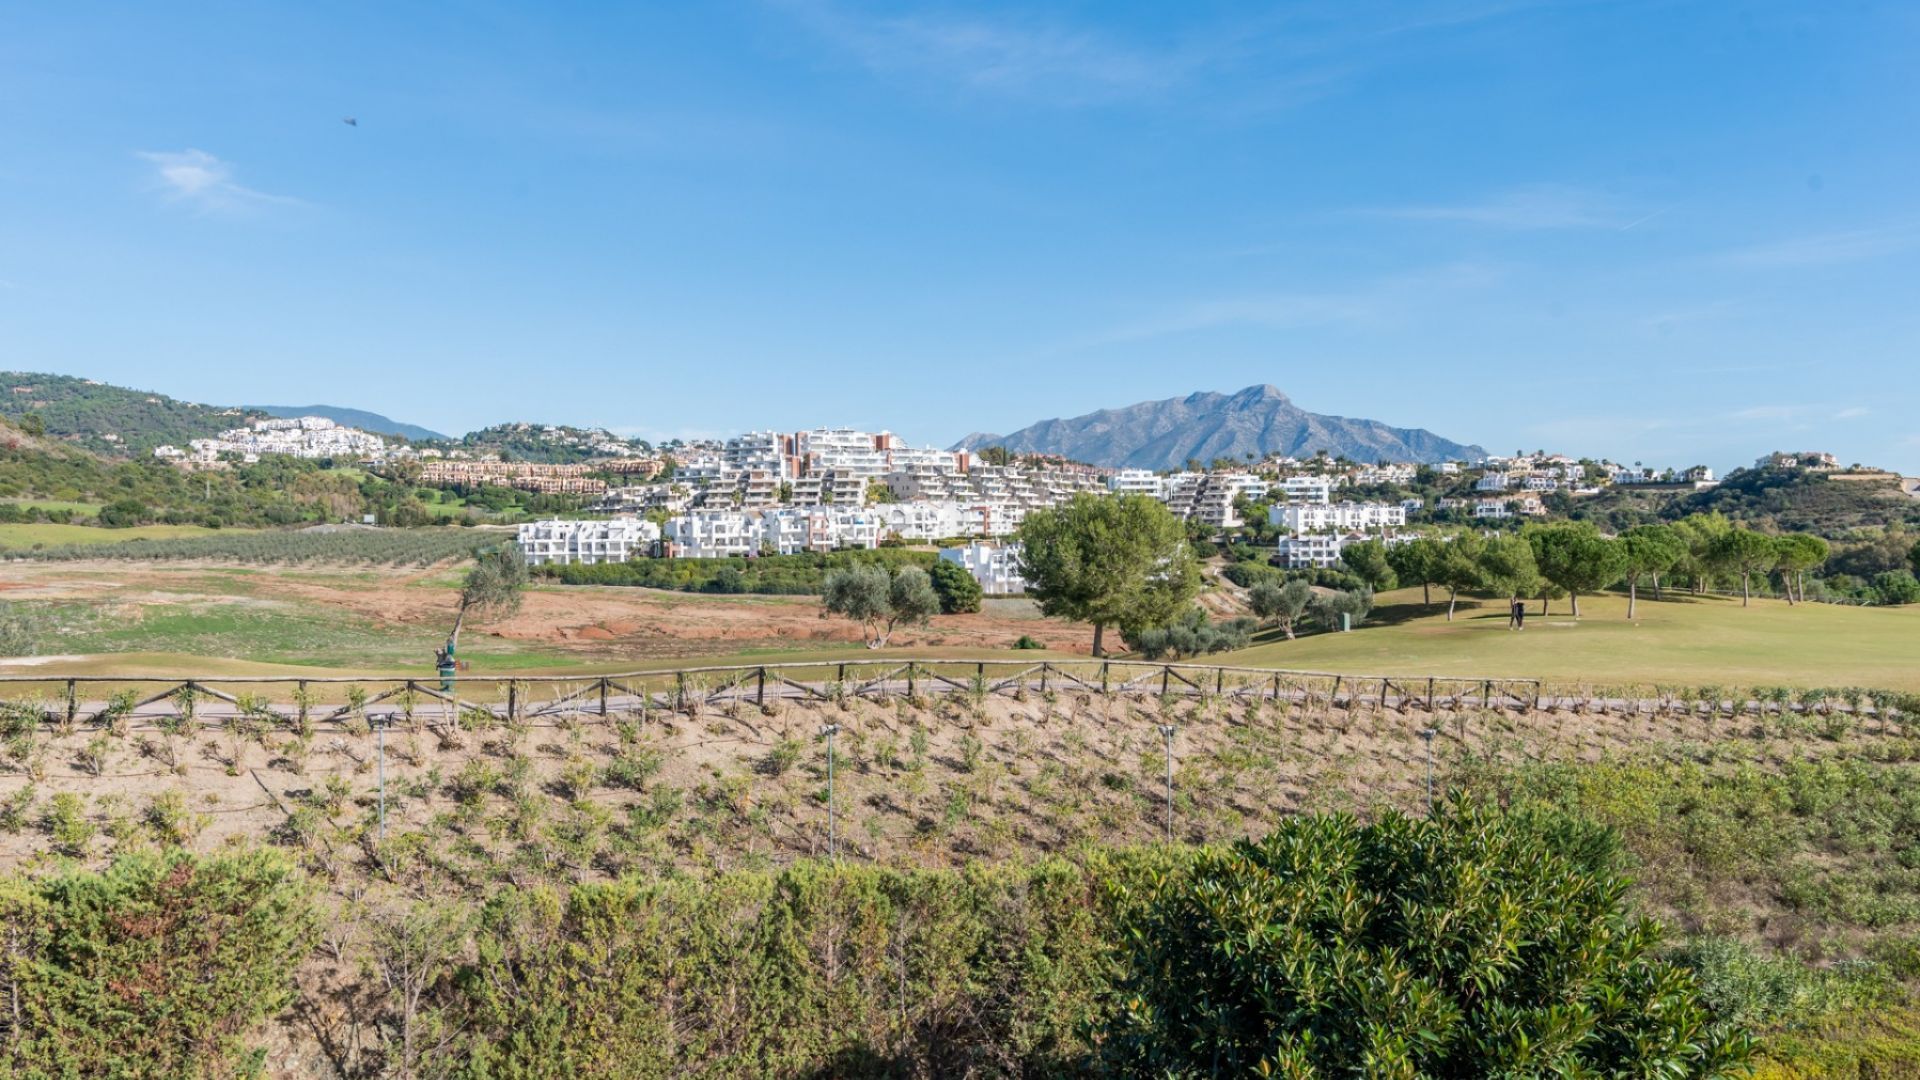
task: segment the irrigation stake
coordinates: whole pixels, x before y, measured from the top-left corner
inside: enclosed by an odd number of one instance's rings
[[[384,735],[386,724],[384,719],[376,723],[377,739],[378,824],[378,840],[383,846],[385,837],[386,804],[384,774]]]
[[[840,729],[838,724],[827,724],[822,727],[821,732],[827,742],[827,768],[829,839],[829,859],[837,859],[837,833],[835,783],[835,737]]]
[[[1425,782],[1426,790],[1427,812],[1430,817],[1433,810],[1433,775],[1434,771],[1433,740],[1437,733],[1437,728],[1429,727],[1422,730],[1420,734],[1426,745],[1426,777]]]
[[[1158,727],[1164,739],[1166,751],[1166,808],[1165,837],[1167,842],[1171,844],[1173,837],[1174,802],[1174,784],[1173,743],[1176,729],[1174,725],[1164,724]]]

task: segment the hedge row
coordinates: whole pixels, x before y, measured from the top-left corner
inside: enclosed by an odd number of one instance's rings
[[[859,565],[882,565],[891,571],[909,565],[929,569],[937,559],[933,552],[885,549],[765,556],[750,558],[694,559],[643,558],[618,563],[546,565],[535,568],[536,577],[564,584],[629,586],[712,593],[818,594],[829,571]]]

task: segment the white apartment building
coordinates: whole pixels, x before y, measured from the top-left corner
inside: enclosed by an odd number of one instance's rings
[[[831,429],[821,428],[798,433],[795,437],[795,452],[801,463],[803,473],[810,475],[829,471],[863,479],[880,479],[888,470],[887,452],[881,448],[894,438],[889,432],[871,433],[848,428]]]
[[[1523,498],[1511,499],[1488,498],[1478,500],[1474,508],[1474,517],[1485,519],[1508,519],[1518,516],[1543,516],[1546,512],[1545,505],[1536,497],[1528,496]]]
[[[1357,530],[1395,527],[1406,525],[1407,509],[1405,505],[1371,502],[1344,502],[1337,504],[1283,504],[1271,506],[1268,512],[1269,522],[1294,534],[1308,534],[1334,530]]]
[[[1108,477],[1108,488],[1113,494],[1120,495],[1132,494],[1149,496],[1157,499],[1163,496],[1163,481],[1154,471],[1143,469],[1122,469]]]
[[[529,565],[623,562],[635,557],[651,555],[655,544],[661,539],[661,529],[654,523],[635,518],[616,518],[604,521],[578,520],[551,520],[526,523],[519,526],[516,540]]]
[[[1369,466],[1362,466],[1353,474],[1353,482],[1360,485],[1381,484],[1392,484],[1403,485],[1412,483],[1416,479],[1417,467],[1409,463],[1390,463],[1385,465]]]
[[[1506,471],[1490,470],[1480,477],[1475,483],[1474,488],[1478,491],[1493,492],[1509,490],[1510,479]]]
[[[1284,478],[1279,485],[1289,502],[1325,505],[1330,502],[1331,494],[1335,484],[1332,479],[1322,476],[1299,475]]]
[[[983,592],[990,596],[1024,595],[1026,584],[1019,570],[1020,544],[1001,545],[975,542],[962,547],[941,549],[938,557],[942,560],[960,565],[980,584]]]
[[[1329,531],[1285,536],[1278,541],[1277,550],[1281,563],[1290,569],[1329,568],[1339,562],[1344,548],[1353,543],[1370,540],[1378,540],[1390,546],[1406,542],[1411,536],[1394,535],[1372,536],[1358,532]]]
[[[727,440],[722,456],[725,468],[735,471],[769,473],[780,479],[790,478],[793,474],[792,462],[785,452],[785,437],[770,430],[746,433]]]

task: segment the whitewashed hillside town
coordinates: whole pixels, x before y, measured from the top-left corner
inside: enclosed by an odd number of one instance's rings
[[[1587,497],[1616,485],[1712,486],[1717,480],[1710,468],[1658,469],[1537,452],[1430,464],[1273,456],[1261,461],[1168,472],[1104,468],[1053,458],[913,447],[893,432],[839,428],[749,432],[724,440],[676,441],[654,448],[593,430],[507,424],[506,430],[563,439],[592,458],[563,464],[517,461],[458,448],[417,447],[315,416],[258,420],[182,447],[160,446],[154,456],[187,468],[218,468],[271,455],[350,461],[377,469],[417,460],[419,482],[450,486],[492,484],[593,499],[585,516],[521,524],[517,539],[530,564],[597,564],[651,557],[708,559],[878,548],[884,544],[945,544],[940,556],[965,567],[991,595],[1018,594],[1017,552],[1005,544],[1027,514],[1085,492],[1149,496],[1181,517],[1212,528],[1238,528],[1248,507],[1264,511],[1282,564],[1297,568],[1333,566],[1347,545],[1365,538],[1397,543],[1418,515],[1455,511],[1480,521],[1544,516],[1547,496]],[[1428,500],[1341,497],[1344,490],[1413,485],[1423,469],[1451,483],[1453,494]],[[1830,471],[1839,467],[1831,453],[1807,451],[1767,454],[1755,466]]]
[[[1332,566],[1346,545],[1365,537],[1398,542],[1410,516],[1432,510],[1418,498],[1395,502],[1339,498],[1342,489],[1412,483],[1422,466],[1411,463],[1358,464],[1319,457],[1302,460],[1278,457],[1247,465],[1163,473],[1134,469],[1113,470],[1039,457],[1017,460],[909,445],[894,433],[825,428],[793,433],[751,432],[727,440],[679,444],[666,451],[671,464],[648,482],[611,487],[592,509],[608,518],[554,519],[521,525],[519,542],[531,564],[616,562],[651,555],[679,558],[749,557],[965,540],[972,543],[941,552],[973,573],[990,595],[1020,592],[1015,553],[1002,544],[1032,510],[1056,505],[1081,492],[1147,495],[1182,517],[1219,529],[1243,525],[1241,511],[1249,502],[1268,503],[1267,522],[1278,532],[1281,561],[1296,567]],[[1432,465],[1438,476],[1475,476],[1476,497],[1460,507],[1481,518],[1543,514],[1543,494],[1586,495],[1615,483],[1710,484],[1710,470],[1673,471],[1583,463],[1561,455],[1522,455]]]

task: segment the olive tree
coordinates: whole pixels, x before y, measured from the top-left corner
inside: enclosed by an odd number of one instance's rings
[[[1306,581],[1298,579],[1282,582],[1266,579],[1256,583],[1250,591],[1249,600],[1253,612],[1260,620],[1275,622],[1289,640],[1294,640],[1298,623],[1307,610],[1314,594],[1311,586]]]
[[[873,649],[884,647],[895,630],[902,625],[924,625],[941,607],[940,599],[926,571],[916,566],[905,566],[891,576],[883,565],[862,565],[834,571],[826,576],[823,586],[823,614],[837,614],[863,624],[867,647]]]
[[[520,607],[529,576],[524,556],[516,545],[483,549],[476,553],[475,560],[462,581],[456,618],[447,640],[446,650],[449,657],[455,650],[459,636],[469,615],[479,618],[495,618],[513,613]]]
[[[1105,496],[1082,492],[1060,506],[1028,513],[1015,535],[1021,547],[1018,560],[1028,593],[1044,615],[1090,622],[1094,627],[1093,654],[1103,655],[1104,631],[1109,625],[1136,631],[1169,624],[1185,610],[1199,589],[1199,572],[1183,521],[1158,501],[1142,495]]]

